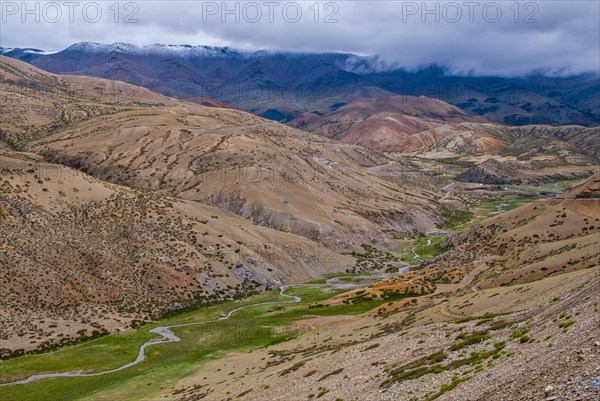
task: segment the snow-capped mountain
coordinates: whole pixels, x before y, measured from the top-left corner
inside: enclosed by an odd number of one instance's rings
[[[256,51],[237,50],[227,47],[155,44],[141,46],[122,42],[109,44],[80,42],[58,52],[47,52],[37,49],[2,49],[1,54],[23,60],[50,72],[92,76],[119,80],[142,86],[167,95],[182,98],[211,98],[268,118],[287,121],[305,112],[325,113],[352,101],[366,97],[383,97],[400,94],[434,97],[456,105],[472,114],[484,117],[492,121],[514,125],[537,124],[567,124],[596,125],[600,123],[600,93],[597,75],[587,75],[565,78],[538,76],[519,78],[460,76],[452,75],[442,67],[432,66],[413,72],[399,69],[376,56],[363,56],[345,53],[314,53],[260,50]]]

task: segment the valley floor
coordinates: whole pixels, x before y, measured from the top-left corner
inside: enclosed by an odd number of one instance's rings
[[[129,369],[104,376],[47,379],[27,384],[1,387],[2,400],[159,400],[303,400],[317,398],[336,400],[389,400],[454,399],[453,393],[469,400],[537,399],[546,392],[560,395],[565,399],[592,399],[600,394],[597,377],[600,369],[596,356],[600,351],[597,329],[599,322],[600,268],[593,268],[520,285],[483,290],[452,297],[443,287],[415,308],[399,309],[392,313],[381,315],[372,310],[383,302],[374,301],[324,308],[317,305],[341,291],[325,284],[289,288],[289,294],[303,299],[293,304],[275,293],[258,296],[237,305],[271,302],[238,311],[229,321],[214,322],[205,326],[189,326],[172,329],[183,340],[178,343],[156,345],[148,349],[148,360]],[[81,370],[96,372],[132,359],[151,325],[131,334],[101,339],[48,354],[31,356],[2,362],[2,382],[9,382],[36,372]],[[172,319],[168,324],[178,324],[218,317],[235,306],[227,304]],[[481,341],[468,341],[475,334],[483,336]],[[448,391],[456,385],[460,393]],[[439,359],[426,359],[437,353]]]
[[[540,126],[509,127],[486,123],[441,100],[398,96],[338,103],[310,133],[232,108],[211,107],[164,96],[120,82],[78,76],[56,75],[0,55],[3,109],[0,152],[0,401],[427,401],[600,400],[600,174],[597,167],[598,132],[595,128]],[[345,139],[333,133],[369,119],[369,123]],[[400,135],[401,143],[390,128],[399,123],[417,131]],[[83,84],[101,91],[99,97],[71,90]],[[117,102],[104,91],[112,88],[131,93]],[[316,113],[302,124],[307,130]],[[362,140],[375,134],[378,143]],[[372,110],[380,116],[373,126]]]
[[[433,280],[430,267],[406,264],[396,272],[340,273],[231,302],[180,314],[115,335],[110,335],[48,353],[0,361],[0,393],[2,401],[207,400],[299,400],[321,399],[335,401],[396,400],[590,400],[600,397],[599,335],[600,267],[593,264],[584,269],[560,269],[505,285],[490,285],[485,274],[495,271],[486,255],[453,279]],[[518,206],[523,200],[498,198],[480,204],[475,213],[452,229],[462,232],[469,225]],[[458,249],[438,257],[444,235],[419,238],[411,245],[412,260],[417,263],[425,259],[447,261]],[[521,218],[531,207],[543,214],[565,206],[588,217],[590,200],[544,200],[522,209]],[[515,217],[508,213],[477,227],[501,226]],[[382,257],[366,247],[366,253],[358,257]],[[457,259],[449,265],[469,265]],[[152,344],[140,355],[142,344]]]

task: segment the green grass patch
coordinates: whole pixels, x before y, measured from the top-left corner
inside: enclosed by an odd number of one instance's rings
[[[459,384],[468,380],[472,378],[467,376],[467,377],[460,378],[457,376],[453,376],[450,384],[442,384],[440,390],[436,393],[430,396],[425,399],[427,401],[432,401],[438,398],[447,392],[453,389]]]
[[[288,368],[287,368],[280,373],[280,376],[284,376],[292,372],[296,371],[305,365],[306,361],[301,361],[297,363],[296,363],[290,367]]]
[[[487,331],[477,331],[467,334],[461,334],[456,338],[462,340],[462,341],[456,344],[452,345],[449,349],[452,351],[456,351],[469,346],[480,343],[490,338]]]
[[[509,211],[535,200],[540,199],[540,196],[532,195],[523,195],[508,194],[504,195],[499,195],[493,198],[477,202],[471,206],[472,217],[467,221],[461,223],[457,223],[450,227],[453,231],[462,231],[488,218],[504,212]]]
[[[369,300],[355,304],[344,304],[321,308],[308,308],[342,292],[326,286],[300,286],[287,289],[287,294],[301,296],[302,302],[252,306],[239,311],[229,320],[176,328],[171,330],[181,338],[180,342],[154,345],[146,348],[146,361],[122,371],[95,377],[78,377],[45,379],[27,384],[4,387],[0,390],[2,401],[53,401],[150,398],[178,380],[193,373],[206,363],[220,358],[230,352],[244,352],[292,339],[298,334],[284,330],[295,321],[311,316],[331,316],[363,313],[385,302],[381,300]],[[215,319],[235,308],[262,302],[289,301],[289,298],[281,297],[277,289],[241,300],[186,312],[150,323],[127,334],[111,335],[43,354],[30,355],[0,362],[3,382],[19,380],[34,374],[74,371],[100,372],[116,368],[134,360],[138,353],[139,346],[157,335],[147,332],[152,328],[177,324],[197,322]]]
[[[440,216],[443,220],[439,227],[445,229],[455,230],[462,225],[469,223],[474,217],[474,212],[467,210],[450,209],[450,208],[441,207],[439,210]]]
[[[446,251],[440,245],[446,240],[446,236],[432,236],[430,237],[421,237],[411,244],[403,244],[400,249],[401,259],[406,262],[412,264],[417,264],[429,258],[437,256]]]
[[[394,383],[417,378],[429,373],[432,373],[440,367],[439,363],[446,359],[447,355],[442,351],[441,351],[427,355],[405,365],[392,369],[389,373],[389,378],[382,383],[382,387],[386,387]]]

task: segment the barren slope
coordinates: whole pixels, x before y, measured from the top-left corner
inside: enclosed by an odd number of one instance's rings
[[[96,116],[113,114],[118,111],[145,106],[153,106],[172,103],[172,100],[142,87],[105,79],[64,75],[55,75],[41,70],[26,63],[0,55],[0,81],[2,89],[0,93],[0,138],[15,144],[22,144],[29,140],[47,135],[78,121],[83,121]]]
[[[28,91],[18,95],[17,77],[26,77],[43,94],[42,117],[35,115],[36,129],[32,132],[23,125],[12,125],[10,137],[20,138],[19,145],[43,154],[48,160],[65,164],[106,180],[139,188],[157,190],[170,195],[203,202],[232,211],[262,225],[297,234],[343,250],[357,249],[362,242],[388,246],[393,238],[411,235],[414,229],[422,231],[434,228],[436,220],[434,194],[417,186],[398,186],[371,173],[367,167],[391,163],[386,156],[354,146],[336,143],[241,111],[202,106],[173,100],[145,91],[138,96],[105,103],[103,98],[89,106],[90,110],[80,116],[75,111],[87,104],[86,92],[66,99],[62,92],[66,83],[84,78],[52,75],[15,60],[3,58],[0,64],[10,78],[7,92],[9,107],[7,115],[18,114],[20,109],[35,110],[36,97]],[[64,109],[78,117],[55,121],[51,119],[63,115]],[[96,85],[109,85],[111,81],[86,79]],[[383,230],[390,230],[391,236],[383,235]]]
[[[436,206],[430,192],[411,186],[399,187],[368,172],[365,168],[390,162],[387,157],[355,146],[337,143],[238,111],[186,106],[173,106],[159,109],[129,111],[90,120],[44,139],[33,148],[48,159],[79,168],[100,178],[137,187],[156,190],[187,199],[200,201],[233,211],[259,224],[285,231],[296,233],[329,245],[337,245],[347,250],[360,244],[372,242],[385,246],[388,240],[382,233],[382,229],[398,230],[399,235],[408,235],[413,229],[426,230],[434,227]]]
[[[582,166],[576,170],[564,168],[557,171],[554,169],[543,170],[548,163],[543,161],[525,162],[511,161],[499,161],[493,158],[490,158],[485,161],[468,169],[455,178],[457,181],[486,184],[541,184],[549,182],[585,178],[592,175],[595,170],[591,166],[586,168]]]
[[[361,299],[382,298],[391,300],[374,311],[357,317],[347,316],[307,319],[298,323],[299,337],[289,342],[248,354],[236,354],[202,369],[161,394],[170,400],[189,400],[198,397],[226,398],[231,395],[242,400],[301,400],[309,398],[405,401],[420,400],[538,400],[542,399],[591,400],[600,397],[597,356],[600,349],[598,334],[598,293],[600,289],[599,253],[600,200],[577,198],[579,194],[597,192],[600,176],[596,175],[582,185],[565,192],[561,199],[535,202],[485,221],[456,239],[454,247],[425,267],[336,297],[331,302],[358,303]]]
[[[3,348],[34,348],[63,331],[49,328],[52,323],[68,323],[88,330],[126,328],[132,318],[140,320],[164,313],[168,307],[175,309],[193,302],[201,304],[223,300],[291,282],[301,281],[350,266],[351,258],[334,252],[305,238],[259,226],[232,213],[199,203],[171,198],[154,192],[132,189],[104,182],[67,167],[49,164],[24,154],[7,158],[0,153],[1,190],[0,195],[0,279],[3,295],[0,301]]]
[[[473,157],[487,156],[506,157],[518,160],[543,160],[547,166],[586,165],[597,165],[600,152],[597,145],[600,141],[600,131],[596,128],[589,128],[578,126],[567,126],[557,127],[542,125],[531,125],[520,127],[514,127],[482,123],[461,123],[457,124],[449,124],[424,131],[414,135],[411,139],[420,145],[416,147],[405,147],[404,152],[410,152],[423,153],[430,157]]]
[[[440,305],[421,306],[409,304],[392,314],[313,319],[300,322],[297,328],[301,334],[289,342],[248,353],[238,353],[209,364],[160,394],[168,400],[225,399],[232,397],[245,401],[282,400],[298,401],[317,398],[330,400],[409,401],[418,400],[455,401],[543,400],[554,397],[570,400],[595,400],[600,394],[597,378],[598,365],[595,356],[599,352],[597,329],[599,322],[596,292],[600,289],[599,270],[596,268],[545,279],[531,284],[477,291],[452,300],[453,313],[463,313],[468,317],[450,316],[440,313]],[[471,305],[471,312],[458,309],[465,304]],[[495,309],[486,305],[493,300]],[[485,316],[486,309],[496,311]]]
[[[312,113],[306,113],[293,120],[289,125],[327,137],[373,149],[379,149],[391,151],[407,150],[407,143],[411,142],[411,136],[417,133],[440,126],[445,122],[453,122],[478,120],[456,107],[442,101],[425,97],[403,96],[391,96],[382,98],[362,98],[323,115]],[[418,149],[409,146],[408,149]]]
[[[531,282],[543,278],[600,265],[600,235],[600,199],[578,198],[577,194],[589,192],[590,188],[597,187],[600,180],[600,176],[597,172],[583,184],[576,188],[565,191],[563,195],[556,198],[536,201],[489,219],[452,239],[448,246],[452,246],[448,252],[432,260],[431,264],[427,266],[427,271],[448,282],[457,282],[464,277],[470,277],[470,287],[487,288]]]
[[[600,153],[600,131],[596,128],[588,128],[574,125],[557,127],[546,125],[530,125],[515,127],[487,123],[480,117],[474,117],[461,109],[439,100],[425,97],[401,96],[392,96],[385,98],[370,98],[357,100],[326,114],[306,113],[289,122],[292,126],[327,137],[373,149],[404,153],[425,152],[432,154],[463,156],[468,155],[497,155],[527,158],[547,158],[558,164],[595,164]]]

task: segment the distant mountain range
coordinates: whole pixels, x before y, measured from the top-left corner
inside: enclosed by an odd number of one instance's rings
[[[360,252],[363,243],[394,250],[400,238],[435,229],[441,220],[436,201],[436,188],[411,176],[423,177],[414,164],[357,146],[337,142],[237,110],[200,104],[199,100],[179,101],[142,88],[135,92],[129,85],[104,79],[51,74],[19,60],[0,56],[0,79],[3,83],[0,119],[0,279],[10,296],[0,298],[0,312],[5,320],[24,325],[24,318],[42,320],[56,313],[80,316],[105,307],[118,319],[125,318],[127,311],[143,311],[136,318],[162,311],[173,303],[210,302],[289,282],[303,281],[355,266],[350,252]],[[381,165],[394,167],[409,175],[406,180],[380,175],[374,168]],[[48,293],[43,288],[49,284],[61,289]],[[72,90],[84,87],[94,88],[94,93]],[[115,102],[115,92],[127,95]]]
[[[287,122],[305,113],[325,114],[358,99],[387,97],[397,95],[425,96],[445,101],[458,107],[470,114],[492,122],[510,125],[536,124],[597,126],[600,122],[600,82],[598,73],[564,77],[548,77],[540,75],[513,78],[451,75],[442,67],[433,66],[416,71],[408,71],[387,65],[378,58],[342,53],[300,53],[273,51],[240,51],[225,47],[178,45],[160,45],[139,46],[125,43],[105,44],[81,42],[59,52],[48,52],[36,49],[0,49],[0,53],[29,63],[53,73],[83,75],[118,80],[145,87],[163,94],[181,99],[196,98],[209,98],[273,120]]]
[[[393,93],[394,75],[410,74],[389,69],[377,59],[338,54],[251,53],[207,47],[82,44],[55,54],[34,49],[3,49],[0,58],[0,281],[3,295],[0,299],[0,400],[14,400],[130,399],[204,399],[269,400],[330,399],[396,400],[403,393],[414,399],[456,399],[494,401],[525,399],[598,399],[597,354],[600,213],[600,128],[593,124],[596,85],[591,77],[555,78],[532,77],[537,91],[512,122],[546,118],[551,111],[550,91],[560,86],[564,100],[557,101],[557,117],[585,120],[590,126],[537,124],[517,127],[494,123],[515,107],[508,97],[480,92],[461,106],[433,97]],[[272,87],[300,94],[289,99],[251,97],[249,88],[236,104],[195,93],[212,82],[234,87],[246,83],[261,91]],[[429,70],[411,75],[466,86],[480,78],[445,77]],[[159,87],[171,98],[147,88],[83,74],[118,75],[119,79]],[[24,61],[70,70],[71,75],[53,74]],[[286,125],[248,113],[243,108],[275,118],[293,119]],[[497,109],[479,113],[466,106],[481,103]]]
[[[482,155],[498,155],[518,158],[524,160],[543,158],[559,165],[572,164],[583,165],[596,164],[600,153],[600,130],[596,127],[584,127],[577,125],[566,125],[556,126],[540,124],[517,127],[491,123],[480,116],[472,116],[466,111],[441,100],[420,96],[397,95],[388,97],[358,99],[328,113],[307,112],[293,119],[288,125],[336,140],[386,152],[421,153],[459,157]]]

